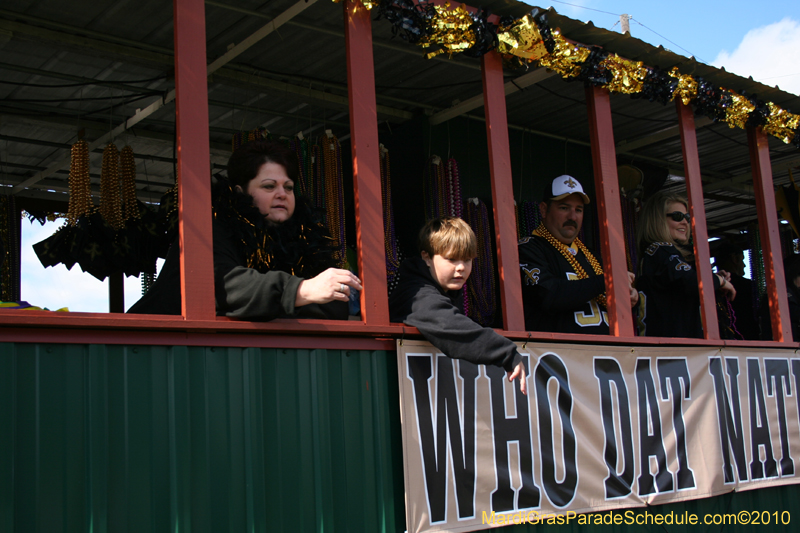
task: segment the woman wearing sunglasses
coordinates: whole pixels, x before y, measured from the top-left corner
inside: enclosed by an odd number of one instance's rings
[[[700,310],[698,280],[691,243],[691,218],[688,212],[688,201],[681,196],[667,192],[659,192],[650,198],[643,207],[637,227],[637,238],[639,258],[639,271],[636,286],[640,293],[638,325],[640,336],[703,338]],[[715,291],[720,291],[730,300],[734,299],[736,292],[727,272],[721,270],[712,276]]]

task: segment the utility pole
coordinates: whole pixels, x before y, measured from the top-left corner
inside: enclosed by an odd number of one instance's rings
[[[630,27],[629,22],[632,17],[630,15],[626,14],[622,14],[620,17],[621,33],[626,34],[626,33],[630,35]]]

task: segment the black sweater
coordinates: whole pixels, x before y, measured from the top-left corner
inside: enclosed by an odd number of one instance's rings
[[[565,333],[608,334],[609,330],[606,312],[593,299],[605,291],[605,283],[604,276],[596,275],[585,255],[577,250],[576,259],[590,277],[583,279],[577,279],[577,275],[568,261],[559,251],[544,238],[536,235],[522,239],[519,243],[519,255],[525,324],[527,330]]]
[[[311,304],[296,308],[295,302],[297,290],[302,280],[315,276],[334,264],[327,233],[315,220],[311,209],[303,199],[297,196],[294,217],[279,226],[266,226],[263,218],[253,206],[250,195],[235,194],[225,182],[219,185],[215,201],[213,227],[214,273],[216,309],[218,315],[254,321],[265,321],[277,318],[313,318],[346,320],[348,316],[348,303],[336,301],[325,304]],[[177,242],[172,245],[157,280],[144,296],[130,308],[129,313],[157,314],[181,314],[181,287],[179,247]]]
[[[671,243],[652,243],[644,251],[642,255],[641,269],[636,284],[640,293],[638,322],[640,335],[645,336],[702,338],[703,334],[701,318],[697,272],[693,263],[686,261],[680,251]],[[714,291],[720,287],[719,277],[713,275]]]
[[[391,322],[403,322],[418,329],[426,339],[443,353],[452,358],[465,360],[477,364],[492,364],[501,367],[510,372],[523,360],[512,341],[498,334],[490,328],[482,327],[461,312],[461,291],[444,291],[433,278],[427,265],[420,257],[406,259],[401,265],[399,272],[399,283],[389,299]]]

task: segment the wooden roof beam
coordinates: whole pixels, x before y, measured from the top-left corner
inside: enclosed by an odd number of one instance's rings
[[[216,7],[229,10],[255,17],[267,19],[271,19],[270,15],[257,11],[212,0],[205,0],[205,4]],[[407,45],[398,45],[377,41],[373,41],[373,47],[386,49],[394,52],[421,57],[423,52],[417,47]],[[288,25],[336,37],[345,38],[344,32],[292,20],[287,22]],[[459,60],[454,57],[436,56],[433,60],[465,68],[476,70],[480,70],[481,67],[470,60]]]
[[[451,119],[483,106],[484,104],[484,95],[482,93],[437,113],[430,117],[429,121],[431,125],[437,125]],[[507,96],[556,75],[555,71],[548,71],[546,68],[542,67],[537,69],[504,84],[504,94]]]
[[[207,76],[212,74],[273,32],[310,6],[314,4],[318,0],[299,0],[298,2],[272,20],[255,32],[230,49],[222,56],[212,62],[207,68]]]
[[[680,125],[675,125],[647,135],[629,140],[627,139],[619,141],[615,146],[619,149],[627,151],[632,151],[647,146],[658,143],[662,141],[680,136],[681,132]],[[712,120],[702,116],[695,121],[695,130],[703,127],[712,124]]]
[[[317,0],[300,0],[299,2],[280,15],[273,21],[263,27],[219,58],[207,66],[207,75],[212,74],[239,55],[272,32],[281,25],[303,10],[309,5],[313,4]],[[101,136],[89,144],[89,151],[93,150],[131,128],[139,122],[151,115],[175,99],[175,90],[171,89],[165,96],[161,97],[145,108],[137,111],[134,115],[126,120],[111,131]],[[12,194],[17,194],[26,188],[52,175],[70,164],[71,155],[48,166],[46,170],[40,172],[18,184],[12,188]],[[338,97],[322,92],[293,86],[293,92],[308,95],[319,92],[325,100],[332,99],[343,99],[346,103],[348,98]],[[280,82],[274,82],[283,86],[290,85]],[[409,118],[412,114],[408,113],[408,117],[403,118]]]
[[[733,190],[745,183],[753,180],[753,172],[751,171],[726,179],[718,180],[714,180],[704,186],[704,190],[708,192],[720,189],[726,189],[733,188]],[[800,165],[800,156],[796,156],[777,163],[771,163],[772,173],[784,171]],[[752,188],[750,188],[750,194],[752,194]]]

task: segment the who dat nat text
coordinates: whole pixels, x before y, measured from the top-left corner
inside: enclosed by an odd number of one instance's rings
[[[639,496],[697,488],[686,443],[687,433],[682,402],[692,398],[691,378],[686,358],[657,357],[653,368],[650,358],[638,358],[635,371],[636,403],[639,418],[638,457],[634,457],[631,393],[618,360],[612,357],[594,357],[593,370],[599,389],[607,471],[604,490],[607,501],[632,495],[634,485]],[[531,376],[533,384],[530,400],[536,407],[540,456],[534,461],[529,400],[515,387],[517,414],[507,419],[504,406],[505,371],[495,366],[485,366],[490,388],[496,490],[491,493],[491,510],[500,512],[541,507],[541,489],[555,507],[566,508],[575,496],[578,484],[577,447],[572,417],[573,398],[566,365],[556,353],[548,353],[539,358]],[[455,367],[452,360],[439,353],[435,360],[437,368],[433,389],[437,402],[434,408],[428,389],[435,363],[432,355],[407,354],[408,377],[412,382],[421,456],[431,523],[444,521],[447,514],[446,494],[449,477],[453,476],[459,519],[474,517],[476,441],[475,432],[476,397],[479,367],[462,361]],[[748,359],[744,370],[749,401],[750,450],[765,450],[765,460],[753,453],[748,464],[740,401],[740,371],[738,358],[709,357],[707,369],[713,378],[722,461],[720,466],[726,484],[740,482],[794,475],[794,463],[790,455],[785,402],[791,395],[791,374],[800,384],[800,358]],[[657,398],[670,402],[677,469],[674,473],[667,468],[666,448]],[[767,394],[776,403],[782,455],[778,462],[773,456],[763,376],[767,380]],[[507,443],[518,441],[521,488],[512,488]],[[556,442],[547,387],[552,378],[558,383],[556,407],[561,427],[561,442]],[[541,487],[534,480],[534,463],[541,465]],[[563,474],[557,480],[556,459],[563,459]],[[653,457],[658,465],[657,473],[641,467],[650,464]],[[459,377],[463,384],[463,394],[456,393]],[[448,456],[452,457],[452,472],[448,472]],[[800,413],[800,394],[795,395]],[[620,427],[615,432],[615,416]]]

